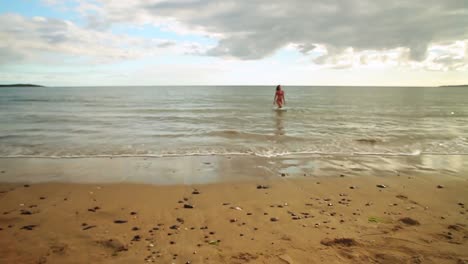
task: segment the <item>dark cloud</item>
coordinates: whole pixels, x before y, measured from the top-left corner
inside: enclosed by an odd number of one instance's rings
[[[300,44],[298,45],[298,49],[301,53],[306,54],[310,51],[315,50],[313,49],[317,48],[317,45],[308,43],[306,44]]]

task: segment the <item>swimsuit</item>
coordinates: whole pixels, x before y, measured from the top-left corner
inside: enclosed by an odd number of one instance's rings
[[[281,107],[283,103],[284,93],[284,91],[280,90],[281,91],[276,91],[276,102],[279,107]]]

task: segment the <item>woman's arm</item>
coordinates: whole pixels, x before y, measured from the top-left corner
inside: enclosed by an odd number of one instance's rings
[[[277,99],[277,95],[275,94],[273,102],[273,106],[274,105]]]

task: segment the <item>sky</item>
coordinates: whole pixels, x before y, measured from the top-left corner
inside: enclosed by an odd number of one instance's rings
[[[384,86],[430,86],[468,84],[468,0],[329,0],[145,0],[0,0],[0,84],[13,83],[31,83],[52,86],[147,85],[359,85]]]

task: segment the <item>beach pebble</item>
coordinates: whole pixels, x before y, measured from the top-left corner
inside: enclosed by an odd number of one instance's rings
[[[353,189],[357,189],[357,186],[351,186],[348,188]]]
[[[184,204],[184,208],[188,209],[192,209],[195,207],[193,205],[189,204]]]
[[[269,186],[263,185],[257,185],[257,189],[269,189]]]
[[[238,207],[234,207],[235,211],[236,210],[242,211],[242,208]]]
[[[237,219],[233,218],[235,219],[230,219],[231,224],[232,223],[237,222]]]
[[[387,186],[382,184],[378,184],[377,186],[376,184],[376,187],[381,188],[387,188]]]
[[[22,185],[26,188],[30,187],[30,185],[28,184],[24,184],[26,185]]]
[[[437,185],[437,188],[441,189],[445,187],[442,185]]]
[[[178,230],[179,228],[179,226],[177,225],[174,225],[170,226],[170,229],[174,230]]]
[[[127,223],[127,221],[125,220],[114,220],[115,225],[116,224],[120,224]]]
[[[270,221],[275,222],[279,221],[279,218],[275,217],[271,217],[270,220]]]

